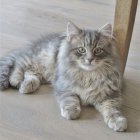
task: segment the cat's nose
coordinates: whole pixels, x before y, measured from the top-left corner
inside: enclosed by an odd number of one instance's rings
[[[91,64],[91,63],[93,59],[94,58],[88,58],[86,61],[86,63]]]
[[[91,63],[93,59],[91,58],[88,59],[89,63]]]

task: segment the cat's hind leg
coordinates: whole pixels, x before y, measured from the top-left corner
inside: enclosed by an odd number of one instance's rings
[[[1,58],[0,61],[0,90],[3,90],[8,88],[10,84],[9,83],[9,77],[14,65],[13,62],[13,60],[8,57],[3,57],[5,58]]]
[[[15,65],[15,67],[9,78],[10,85],[13,87],[18,88],[20,87],[20,85],[24,78],[24,72],[23,68],[17,65]]]
[[[39,88],[40,84],[40,80],[36,74],[34,72],[30,71],[26,71],[24,74],[24,79],[20,85],[19,92],[22,93],[31,93],[35,91]]]

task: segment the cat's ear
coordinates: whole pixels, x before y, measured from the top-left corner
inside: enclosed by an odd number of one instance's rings
[[[81,29],[74,24],[75,23],[69,22],[67,24],[67,40],[70,41],[72,40],[72,38],[80,34],[81,33]]]
[[[105,35],[107,35],[111,37],[112,35],[112,25],[108,23],[98,29],[98,32],[100,32],[104,34]]]

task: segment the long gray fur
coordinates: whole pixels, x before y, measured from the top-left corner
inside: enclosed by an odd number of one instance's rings
[[[18,88],[20,93],[30,93],[36,91],[39,87],[42,84],[50,82],[53,85],[62,116],[67,119],[77,119],[80,115],[81,109],[81,105],[93,105],[102,114],[107,125],[112,129],[116,131],[124,131],[127,127],[127,122],[126,118],[122,114],[120,109],[121,103],[121,92],[122,80],[121,63],[119,55],[115,44],[115,40],[112,34],[112,29],[110,24],[108,24],[99,29],[95,30],[84,30],[79,28],[75,25],[73,23],[69,23],[67,27],[67,32],[65,33],[52,34],[45,37],[36,42],[34,42],[31,46],[24,49],[17,50],[0,59],[0,89],[6,89],[10,86]]]

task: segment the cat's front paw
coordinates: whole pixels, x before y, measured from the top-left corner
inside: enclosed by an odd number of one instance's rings
[[[113,116],[109,118],[108,123],[107,123],[109,128],[113,129],[115,131],[121,132],[126,130],[127,128],[127,119],[125,117],[116,115],[113,115]]]
[[[79,106],[65,106],[61,108],[61,116],[65,118],[65,119],[72,120],[76,119],[80,117],[81,107]]]

